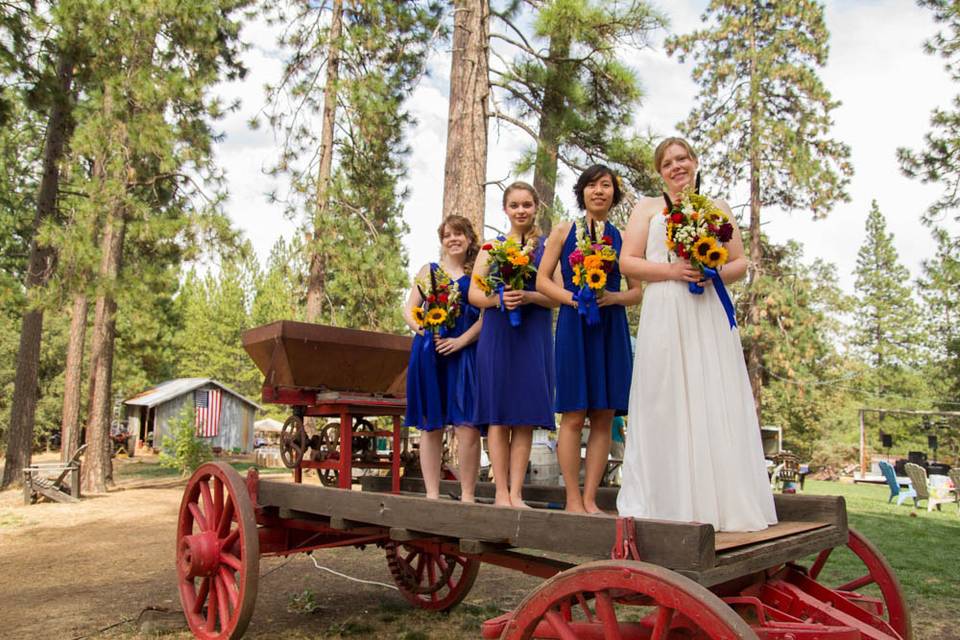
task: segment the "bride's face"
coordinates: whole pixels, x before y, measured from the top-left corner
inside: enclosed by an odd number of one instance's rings
[[[692,158],[687,150],[681,144],[673,144],[668,147],[664,154],[660,167],[660,174],[664,181],[668,191],[672,193],[677,193],[694,181],[698,166],[697,161]]]

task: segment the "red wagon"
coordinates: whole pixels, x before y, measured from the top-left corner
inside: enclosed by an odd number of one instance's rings
[[[253,612],[257,590],[259,557],[345,546],[383,547],[389,569],[401,593],[413,606],[443,612],[465,598],[485,562],[546,579],[514,611],[486,622],[477,633],[485,638],[629,639],[696,638],[753,638],[785,640],[901,640],[911,638],[909,614],[895,574],[874,546],[847,526],[843,498],[776,495],[779,524],[764,531],[746,534],[716,533],[710,525],[574,514],[548,509],[515,509],[424,498],[422,480],[401,476],[399,428],[389,432],[393,447],[385,464],[391,476],[362,478],[362,491],[350,490],[352,442],[337,457],[338,487],[301,484],[302,468],[310,468],[309,445],[294,426],[285,435],[286,458],[295,462],[295,483],[260,478],[254,469],[244,479],[227,464],[206,463],[191,477],[181,504],[177,536],[177,564],[180,596],[190,628],[198,638],[221,639],[242,637]],[[395,337],[285,322],[253,330],[245,335],[245,346],[265,374],[264,400],[294,405],[294,416],[335,414],[344,425],[401,408],[403,402],[388,395],[399,392],[406,360]],[[863,576],[844,584],[830,587],[817,580],[835,549],[848,547],[862,564]],[[524,497],[533,502],[563,502],[562,487],[528,486]],[[333,381],[343,370],[355,371],[357,385],[336,388],[319,380]],[[602,489],[597,503],[604,509],[615,510],[616,489]],[[481,483],[477,496],[493,496],[493,486]],[[391,400],[378,408],[357,400]],[[366,375],[376,375],[380,389],[372,388]],[[446,483],[442,492],[456,492],[457,483]],[[873,596],[863,590],[873,584]]]

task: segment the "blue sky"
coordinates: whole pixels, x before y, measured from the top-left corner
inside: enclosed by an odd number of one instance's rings
[[[865,219],[872,199],[876,199],[892,230],[901,259],[915,277],[919,273],[921,261],[930,252],[929,231],[919,223],[921,212],[938,197],[939,187],[909,180],[900,174],[895,155],[897,146],[920,147],[933,107],[947,105],[960,86],[952,86],[940,60],[922,52],[922,42],[937,30],[930,12],[906,0],[827,1],[826,18],[830,36],[830,58],[820,75],[833,97],[843,103],[834,113],[834,137],[850,145],[855,172],[850,187],[851,203],[839,203],[825,220],[813,221],[807,213],[764,210],[765,232],[777,243],[793,238],[803,243],[808,260],[817,257],[836,264],[842,287],[852,292],[857,251],[863,240]],[[263,85],[277,77],[281,65],[271,30],[259,22],[246,28],[244,35],[252,45],[245,58],[251,72],[243,82],[222,86],[224,97],[242,99],[242,108],[222,123],[226,138],[217,147],[218,158],[228,175],[230,195],[226,211],[250,240],[263,259],[277,238],[294,234],[295,223],[285,219],[280,206],[269,204],[266,194],[278,184],[264,172],[277,157],[278,142],[267,128],[250,132],[245,122],[263,106]],[[446,138],[449,51],[438,51],[429,60],[430,73],[410,98],[410,106],[418,122],[407,136],[412,148],[405,185],[411,190],[403,213],[411,232],[403,239],[409,255],[411,272],[437,257],[438,245],[435,230],[441,218],[442,186]],[[676,125],[689,112],[697,89],[690,78],[690,68],[665,55],[661,45],[666,32],[656,35],[651,48],[630,53],[626,61],[637,71],[647,94],[635,117],[635,125],[665,135],[674,134]],[[509,174],[512,165],[529,142],[505,125],[490,124],[488,180],[528,178]],[[685,33],[697,28],[706,0],[677,0],[659,5],[671,19],[670,32]],[[487,189],[487,223],[502,227],[506,220],[499,208],[499,187]],[[731,205],[748,201],[745,185],[726,195]],[[564,176],[558,194],[569,193],[570,176]],[[949,223],[952,232],[960,235],[960,225]]]

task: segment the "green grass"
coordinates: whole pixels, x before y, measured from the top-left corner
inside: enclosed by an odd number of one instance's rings
[[[947,623],[960,606],[960,519],[956,504],[942,505],[942,511],[927,512],[925,501],[919,509],[914,509],[910,500],[899,506],[886,502],[890,492],[886,485],[850,484],[808,481],[805,488],[808,495],[843,495],[847,505],[848,523],[877,547],[893,569],[901,585],[913,617],[915,633],[921,637],[939,637],[934,633],[930,635],[922,628],[928,621],[933,628]],[[864,574],[863,566],[850,551],[833,552],[819,579],[827,585],[836,585]],[[875,596],[879,593],[873,586],[862,590]]]
[[[174,479],[180,476],[176,469],[164,467],[155,462],[143,462],[135,459],[120,468],[120,475],[124,478],[147,479]],[[244,476],[249,468],[258,468],[260,475],[291,473],[287,468],[262,468],[251,462],[230,462],[229,464]]]

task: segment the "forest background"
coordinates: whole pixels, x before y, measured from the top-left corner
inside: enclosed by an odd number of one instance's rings
[[[620,0],[470,0],[379,3],[345,0],[256,4],[245,0],[144,1],[5,2],[0,25],[0,117],[0,436],[10,471],[55,431],[75,448],[81,424],[100,443],[120,400],[169,378],[212,376],[255,400],[260,376],[239,345],[242,330],[277,319],[306,319],[343,326],[401,332],[400,305],[412,271],[437,256],[436,225],[454,210],[501,230],[500,192],[514,178],[530,179],[548,198],[541,224],[572,216],[571,176],[595,160],[619,169],[635,194],[655,194],[659,185],[649,166],[652,146],[664,135],[689,134],[703,154],[705,191],[727,198],[740,218],[757,270],[736,290],[740,324],[762,423],[782,426],[788,446],[816,464],[840,466],[855,459],[858,407],[960,410],[958,158],[957,50],[960,3],[941,0],[857,2],[724,0],[653,3]],[[889,418],[871,426],[869,446],[879,450],[879,428],[894,435],[897,450],[926,449],[927,432],[941,435],[940,458],[958,457],[960,423]],[[109,457],[89,466],[88,488],[100,488],[110,477]],[[447,126],[451,101],[459,118]]]

